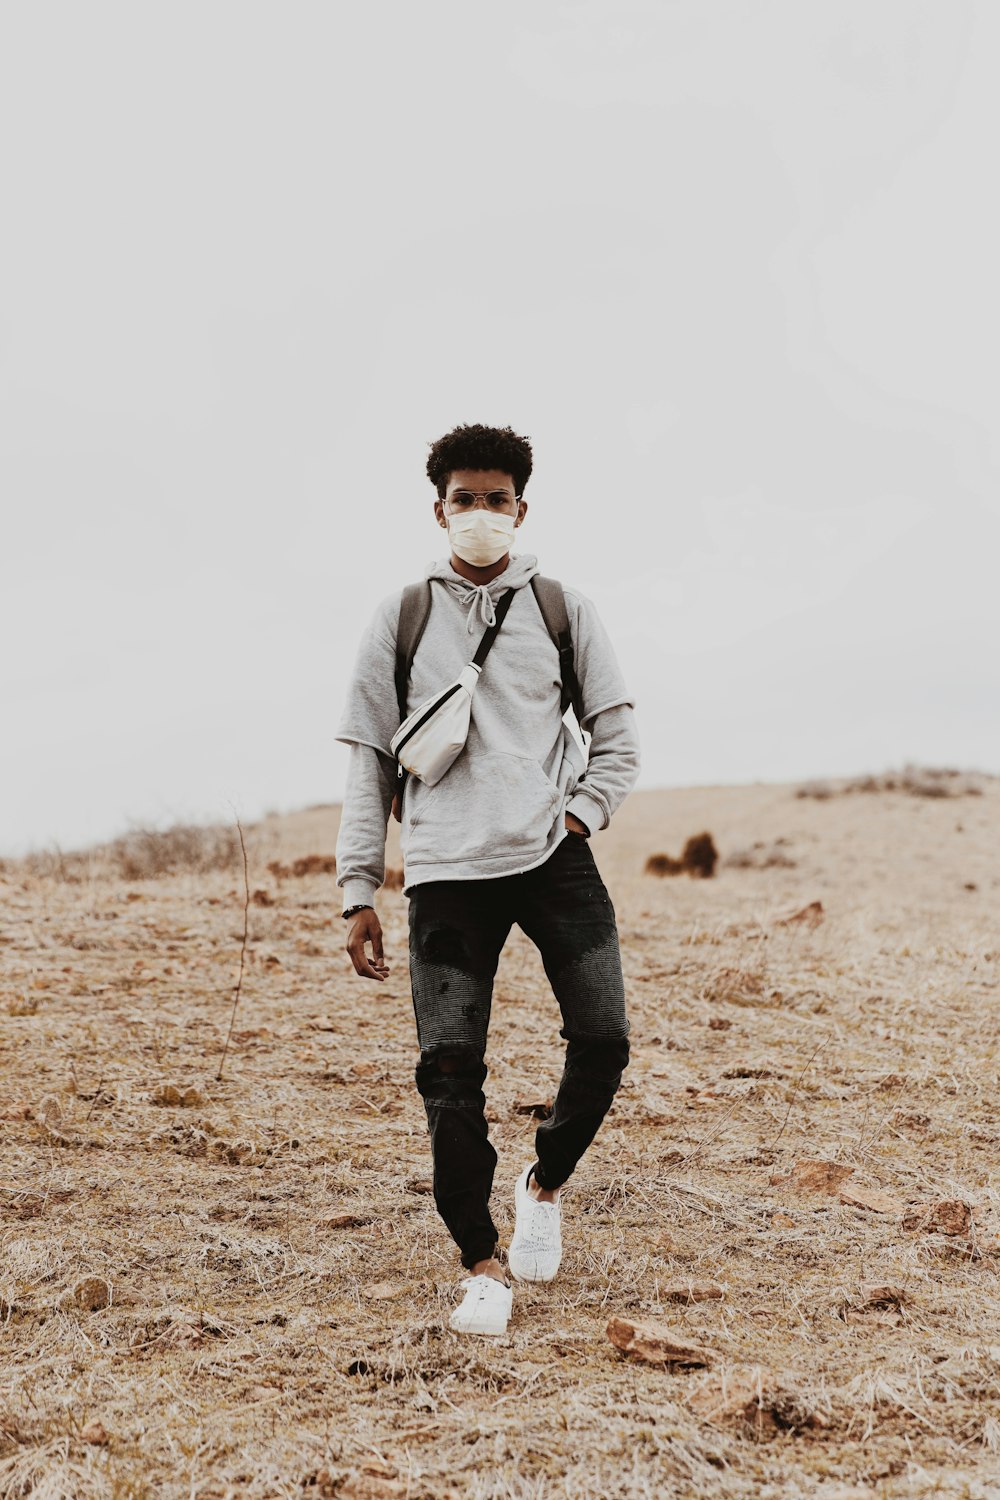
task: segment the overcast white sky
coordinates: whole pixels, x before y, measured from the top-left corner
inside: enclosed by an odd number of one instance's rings
[[[378,599],[422,572],[442,548],[424,468],[428,443],[460,420],[511,424],[536,444],[521,548],[594,599],[614,636],[638,701],[646,786],[873,771],[908,759],[1000,769],[998,668],[1000,241],[996,205],[1000,6],[973,0],[608,0],[387,3],[96,3],[7,4],[0,11],[0,505],[2,512],[0,853],[113,836],[134,820],[221,819],[341,797],[347,752],[332,739],[357,637]]]

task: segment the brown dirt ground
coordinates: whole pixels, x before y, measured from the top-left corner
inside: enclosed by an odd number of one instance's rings
[[[252,881],[274,904],[252,904],[250,959],[224,1082],[215,1081],[243,931],[241,870],[126,881],[100,872],[74,883],[8,866],[0,882],[0,1132],[0,1496],[64,1496],[545,1497],[690,1496],[1000,1496],[1000,1215],[997,1190],[1000,781],[976,797],[923,800],[899,792],[797,800],[790,786],[635,793],[593,847],[618,912],[633,1029],[633,1061],[611,1116],[565,1195],[563,1272],[552,1287],[517,1287],[510,1334],[499,1341],[458,1339],[443,1326],[456,1292],[457,1258],[428,1197],[428,1140],[412,1077],[415,1049],[405,947],[407,902],[395,891],[380,900],[391,979],[368,987],[349,970],[333,876],[275,877],[266,864],[334,850],[335,807],[265,821],[248,832]],[[557,1013],[535,949],[515,930],[498,973],[489,1058],[498,1223],[509,1232],[513,1180],[530,1155],[535,1122],[514,1100],[550,1096],[561,1068]],[[617,1352],[604,1333],[610,1317],[664,1323],[672,1338],[711,1350],[714,1370],[656,1369]],[[714,880],[644,876],[645,858],[709,828],[723,860]],[[836,1160],[883,1212],[771,1182],[805,1157]],[[757,1425],[712,1415],[714,1380],[745,1390],[782,1388]],[[947,1197],[974,1206],[970,1234],[904,1228],[907,1209]],[[777,841],[788,864],[727,868],[727,853]],[[689,1279],[720,1284],[724,1297],[687,1305],[670,1300],[672,1283]],[[777,920],[819,900],[820,922]]]

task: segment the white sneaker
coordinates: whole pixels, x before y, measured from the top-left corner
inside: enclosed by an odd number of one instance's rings
[[[466,1290],[464,1300],[449,1316],[449,1325],[455,1332],[489,1335],[501,1335],[505,1333],[512,1308],[512,1288],[485,1273],[465,1278],[462,1283]]]
[[[515,1191],[515,1204],[516,1216],[514,1236],[508,1252],[508,1266],[518,1280],[536,1282],[549,1282],[556,1276],[561,1260],[560,1202],[550,1203],[535,1200],[528,1190],[528,1174],[533,1164],[529,1165],[517,1180]]]

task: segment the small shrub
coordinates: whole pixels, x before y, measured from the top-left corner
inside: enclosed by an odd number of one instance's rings
[[[718,858],[718,852],[711,834],[705,832],[688,838],[679,861],[665,852],[648,856],[645,866],[645,873],[662,876],[686,873],[695,878],[709,878],[713,876]]]
[[[826,800],[834,796],[834,787],[827,781],[809,781],[801,785],[796,789],[795,796],[800,799]]]

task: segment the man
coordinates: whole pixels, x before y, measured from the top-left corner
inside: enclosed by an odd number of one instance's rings
[[[513,1301],[489,1207],[496,1158],[484,1113],[485,1054],[493,984],[501,950],[514,922],[535,942],[561,1011],[567,1058],[551,1116],[536,1129],[536,1159],[522,1170],[515,1187],[516,1227],[507,1262],[518,1280],[549,1281],[561,1259],[560,1190],[594,1137],[614,1097],[630,1052],[615,912],[588,845],[635,784],[640,763],[633,708],[611,646],[592,603],[574,589],[564,589],[583,728],[591,734],[587,760],[562,715],[560,658],[529,582],[539,571],[535,556],[509,551],[529,509],[522,495],[533,467],[530,443],[508,428],[459,426],[432,446],[426,470],[437,491],[433,514],[450,541],[450,558],[427,566],[431,607],[412,662],[404,717],[453,681],[472,656],[503,595],[515,591],[473,694],[469,738],[444,777],[431,787],[411,775],[396,807],[397,767],[388,747],[401,721],[394,682],[401,590],[382,600],[362,641],[338,737],[352,748],[337,848],[338,884],[343,888],[348,952],[358,975],[380,982],[388,975],[374,893],[384,880],[385,838],[390,808],[400,813],[405,895],[409,898],[410,977],[420,1053],[415,1082],[424,1101],[431,1140],[435,1203],[469,1270],[464,1299],[449,1321],[461,1333],[504,1333]]]

